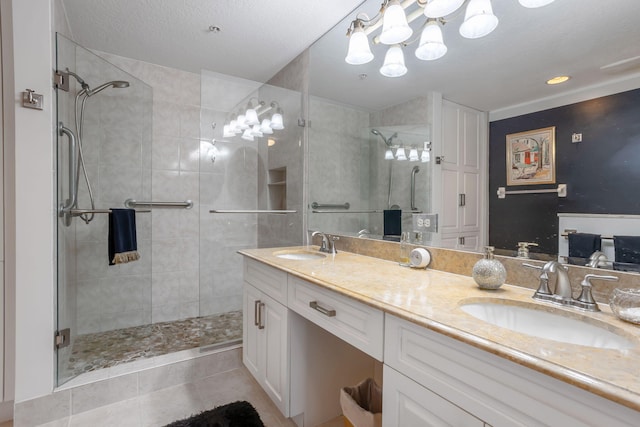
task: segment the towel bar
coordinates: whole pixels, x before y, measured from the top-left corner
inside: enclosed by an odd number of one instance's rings
[[[182,202],[169,202],[161,201],[163,202],[149,201],[138,201],[134,199],[128,199],[124,202],[124,206],[128,208],[134,208],[140,206],[152,208],[156,207],[169,208],[181,208],[190,209],[193,207],[193,203],[190,199]]]
[[[311,205],[312,210],[313,209],[320,209],[324,208],[335,209],[343,209],[347,210],[350,208],[350,204],[347,202],[343,204],[321,204],[317,202],[313,202]]]
[[[224,214],[278,214],[297,213],[297,210],[210,210],[209,213]]]
[[[85,214],[100,214],[107,213],[107,214],[112,212],[111,209],[73,209],[69,211],[72,216],[79,216]],[[136,214],[137,213],[148,213],[152,211],[149,209],[135,209]]]

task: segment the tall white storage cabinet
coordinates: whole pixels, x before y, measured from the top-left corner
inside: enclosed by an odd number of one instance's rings
[[[440,164],[434,167],[435,173],[439,173],[441,188],[439,204],[441,208],[439,221],[440,243],[441,247],[478,251],[486,242],[486,216],[484,212],[487,205],[487,118],[486,113],[445,100],[442,101],[442,123]]]

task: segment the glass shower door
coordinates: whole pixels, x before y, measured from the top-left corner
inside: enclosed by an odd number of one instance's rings
[[[142,213],[136,214],[138,250],[142,259],[130,263],[110,266],[108,256],[108,213],[110,208],[123,208],[125,199],[149,200],[151,191],[151,88],[88,50],[57,34],[56,41],[56,69],[63,72],[69,84],[69,90],[57,89],[57,122],[66,129],[57,136],[57,206],[67,205],[69,215],[57,217],[57,329],[68,333],[64,345],[57,349],[57,386],[61,385],[79,374],[105,365],[105,354],[93,347],[91,337],[132,326],[151,324],[151,215]],[[86,346],[79,350],[76,345],[84,340]],[[71,148],[72,138],[77,145]]]

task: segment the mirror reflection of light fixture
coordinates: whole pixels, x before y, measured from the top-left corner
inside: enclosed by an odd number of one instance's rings
[[[260,125],[256,124],[251,128],[251,135],[255,137],[262,137],[263,135],[262,131],[261,133]]]
[[[393,0],[386,2],[386,8],[383,4],[383,27],[379,39],[382,44],[392,45],[404,42],[411,37],[413,31],[408,24],[407,18],[403,8],[398,0]]]
[[[352,22],[353,29],[350,28],[347,34],[350,38],[349,41],[348,52],[345,60],[348,64],[357,65],[365,64],[373,60],[374,56],[371,51],[369,44],[368,38],[364,31],[364,26],[362,20],[357,19]]]
[[[394,159],[394,155],[391,149],[392,148],[387,148],[385,152],[384,160],[392,160]]]
[[[464,22],[460,27],[459,32],[463,37],[472,39],[484,37],[493,31],[498,26],[498,19],[493,13],[491,2],[491,0],[470,0],[466,9]]]
[[[268,139],[267,143],[268,147],[274,146],[276,144],[276,140],[273,138],[268,138]]]
[[[419,45],[415,52],[416,58],[423,60],[434,60],[440,58],[446,54],[447,48],[443,41],[443,36],[439,21],[433,19],[429,19],[422,32]]]
[[[422,163],[426,163],[430,161],[430,159],[431,143],[425,141],[424,144],[424,148],[421,154],[421,158],[420,159]]]
[[[380,69],[381,74],[387,77],[399,77],[405,75],[407,72],[407,67],[405,66],[404,55],[400,44],[395,44],[389,48],[385,56],[384,64]]]
[[[437,18],[447,16],[451,14],[461,7],[465,0],[428,0],[424,8],[424,16],[431,18]]]
[[[249,129],[244,130],[243,134],[242,134],[241,138],[248,141],[254,141],[254,136],[252,133],[251,129],[247,128]]]
[[[405,148],[401,146],[402,147],[398,147],[396,151],[396,159],[400,161],[408,160],[407,159],[405,151]]]
[[[263,119],[261,124],[260,127],[261,132],[268,135],[273,134],[273,130],[271,127],[271,123],[270,119],[265,119],[267,118]]]
[[[397,0],[383,0],[380,12],[372,18],[363,13],[359,13],[348,29],[349,47],[345,61],[352,65],[360,65],[370,62],[374,57],[367,37],[382,27],[381,33],[373,39],[376,43],[403,47],[416,42],[418,38],[410,39],[413,31],[410,25],[419,18],[427,17],[427,22],[421,21],[424,26],[418,47],[415,53],[418,58],[424,60],[431,60],[439,58],[446,54],[447,50],[443,40],[440,26],[457,18],[462,9],[466,5],[464,20],[458,31],[464,38],[478,38],[488,35],[497,27],[499,20],[493,13],[491,0],[405,0],[401,3]],[[393,51],[395,56],[399,56],[396,49],[389,49],[385,55],[385,63],[380,70],[383,75],[397,77],[404,75],[407,71],[403,61],[399,71],[391,72],[387,66],[389,53]],[[540,7],[549,4],[555,0],[518,0],[521,5],[528,8]]]
[[[420,159],[419,155],[418,157],[418,152],[416,148],[415,147],[411,147],[409,154],[409,161],[413,162],[421,160]]]
[[[236,134],[235,132],[231,130],[231,125],[229,124],[223,126],[223,137],[226,138],[230,138],[236,136]]]
[[[244,116],[245,118],[245,122],[248,126],[252,126],[256,125],[260,123],[258,117],[256,110],[252,102],[254,98],[253,98],[248,101]],[[260,101],[258,101],[258,105],[260,106]]]
[[[282,109],[278,107],[277,112],[272,115],[271,119],[271,123],[270,125],[272,129],[276,130],[280,130],[284,129],[283,118],[283,114]]]

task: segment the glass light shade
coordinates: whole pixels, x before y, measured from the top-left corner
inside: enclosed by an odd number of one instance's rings
[[[396,151],[396,159],[400,161],[402,161],[407,160],[407,159],[404,147],[398,147]]]
[[[251,131],[251,129],[247,128],[243,133],[241,137],[242,139],[250,141],[254,141],[254,137]]]
[[[263,119],[261,125],[260,124],[260,129],[263,134],[273,134],[273,130],[270,125],[271,125],[271,121],[268,119]]]
[[[392,151],[389,147],[385,152],[384,160],[393,160],[394,158],[394,156]]]
[[[434,60],[440,58],[446,54],[447,48],[443,41],[442,31],[439,22],[434,20],[428,22],[422,32],[419,45],[415,52],[416,58],[423,60]]]
[[[426,149],[422,151],[421,157],[421,161],[422,163],[426,163],[430,161],[430,150]]]
[[[436,18],[443,17],[449,15],[454,12],[462,6],[465,0],[429,0],[424,9],[424,15],[430,18]]]
[[[284,129],[282,113],[281,112],[277,112],[272,115],[270,127],[275,130],[280,130]]]
[[[348,64],[357,65],[365,64],[373,60],[374,56],[371,51],[368,38],[361,26],[356,26],[349,39],[349,44],[347,56],[346,55],[345,60]]]
[[[251,131],[251,135],[255,137],[262,137],[263,135],[262,131],[261,133],[260,125],[258,124],[254,125],[253,126],[250,131]]]
[[[230,125],[224,125],[223,128],[223,137],[226,138],[230,138],[235,136],[236,135],[234,131],[233,132]]]
[[[392,45],[388,50],[385,56],[384,64],[380,69],[380,73],[385,76],[390,77],[399,77],[405,75],[407,72],[407,68],[405,65],[404,56],[400,45]]]
[[[233,119],[235,120],[231,120],[229,126],[229,130],[235,134],[240,133],[240,130],[237,123],[237,120]]]
[[[245,130],[249,128],[248,124],[246,122],[245,116],[244,114],[240,114],[237,118],[237,125],[240,130]]]
[[[529,8],[535,8],[544,6],[549,4],[553,2],[555,0],[519,0],[519,3],[523,6]]]
[[[412,162],[420,160],[417,149],[414,147],[413,146],[410,150],[409,155],[409,161],[413,161]]]
[[[245,121],[248,126],[253,126],[258,124],[261,122],[259,122],[256,110],[252,108],[248,108],[245,113]]]
[[[384,11],[382,32],[379,37],[380,42],[384,44],[391,45],[403,42],[410,38],[413,32],[411,28],[408,24],[405,12],[398,0],[392,0]]]
[[[465,13],[465,19],[459,30],[460,33],[463,37],[473,39],[483,37],[492,32],[498,26],[498,19],[493,13],[491,4],[491,0],[470,0]]]

